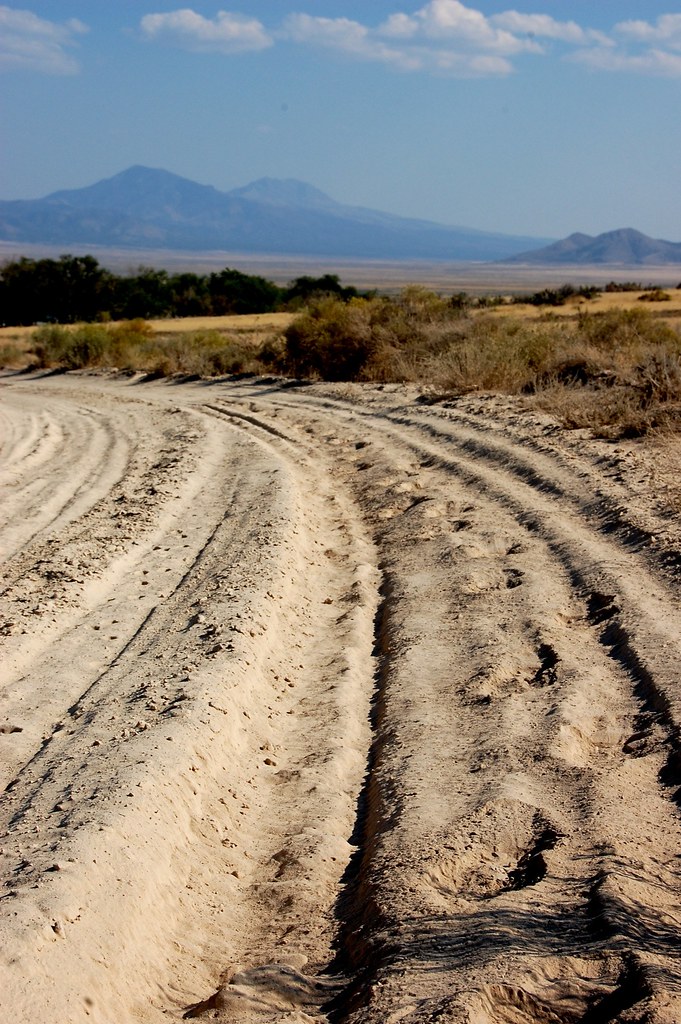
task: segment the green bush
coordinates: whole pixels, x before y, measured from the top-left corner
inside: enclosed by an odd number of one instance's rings
[[[580,298],[591,300],[600,295],[599,290],[596,286],[590,285],[575,286],[568,283],[556,288],[546,288],[529,295],[516,295],[512,301],[517,304],[529,304],[537,306],[551,306],[555,307],[564,305],[569,299]]]
[[[469,309],[473,306],[474,302],[473,298],[466,291],[461,291],[450,296],[449,301],[452,309],[459,311],[465,311]]]
[[[347,303],[335,297],[324,297],[313,303],[306,312],[291,323],[284,333],[286,346],[285,359],[287,370],[295,376],[311,376],[333,381],[357,379],[363,377],[363,372],[376,346],[376,338],[372,329],[370,300],[354,299]]]
[[[627,282],[619,282],[611,281],[605,285],[604,290],[607,293],[613,293],[637,291],[643,290],[643,286],[641,282],[635,282],[631,281]]]

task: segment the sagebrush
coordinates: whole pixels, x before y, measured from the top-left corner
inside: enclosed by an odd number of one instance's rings
[[[395,298],[323,296],[309,303],[283,333],[258,344],[210,330],[164,336],[155,334],[144,320],[107,324],[91,324],[68,328],[50,325],[39,328],[32,338],[36,365],[72,369],[87,366],[117,367],[156,374],[210,377],[248,373],[270,373],[328,381],[413,382],[430,387],[441,394],[458,395],[480,390],[532,395],[570,427],[589,427],[602,435],[636,435],[659,429],[676,429],[681,422],[681,334],[644,306],[561,318],[549,313],[534,321],[520,317],[497,318],[488,312],[473,311],[457,297],[452,301],[414,285]]]

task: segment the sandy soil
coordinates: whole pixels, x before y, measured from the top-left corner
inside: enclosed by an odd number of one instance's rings
[[[276,381],[177,384],[82,374],[6,375],[0,380],[2,596],[0,718],[1,819],[0,1018],[10,1024],[156,1024],[167,1021],[487,1024],[672,1024],[681,1020],[681,828],[680,681],[681,449],[678,441],[609,443],[570,433],[514,400],[481,396],[438,405],[405,386],[288,386]]]

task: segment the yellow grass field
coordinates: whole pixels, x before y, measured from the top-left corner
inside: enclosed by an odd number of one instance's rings
[[[615,309],[629,309],[642,307],[664,318],[675,319],[681,316],[681,289],[661,289],[669,298],[663,301],[642,301],[641,296],[648,295],[649,291],[613,292],[603,292],[596,299],[588,300],[578,295],[570,299],[562,306],[536,306],[529,304],[511,303],[509,298],[509,304],[485,309],[484,312],[504,316],[519,316],[533,319],[541,317],[549,313],[559,316],[574,316],[580,312],[603,313]]]
[[[201,330],[214,330],[224,333],[243,335],[261,335],[284,329],[293,320],[293,313],[266,313],[235,316],[201,317],[193,317],[169,319],[153,319],[148,321],[156,334],[162,335]],[[12,326],[0,328],[0,342],[22,342],[29,338],[36,328],[33,324],[29,326]]]
[[[295,315],[287,312],[211,317],[210,316],[152,320],[148,321],[156,333],[161,334],[177,333],[186,331],[213,330],[233,334],[262,334],[285,329]]]

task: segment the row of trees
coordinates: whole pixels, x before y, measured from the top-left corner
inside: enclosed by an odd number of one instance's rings
[[[331,295],[347,300],[360,294],[355,288],[341,286],[338,276],[329,274],[316,278],[308,276],[299,277],[283,288],[261,276],[245,274],[230,268],[206,276],[188,272],[176,274],[148,267],[140,267],[135,274],[120,276],[104,269],[92,255],[79,256],[64,255],[56,259],[34,260],[23,257],[5,264],[0,271],[0,323],[8,325],[29,325],[42,322],[70,323],[84,321],[221,315],[270,312],[280,309],[296,309],[318,295]]]

